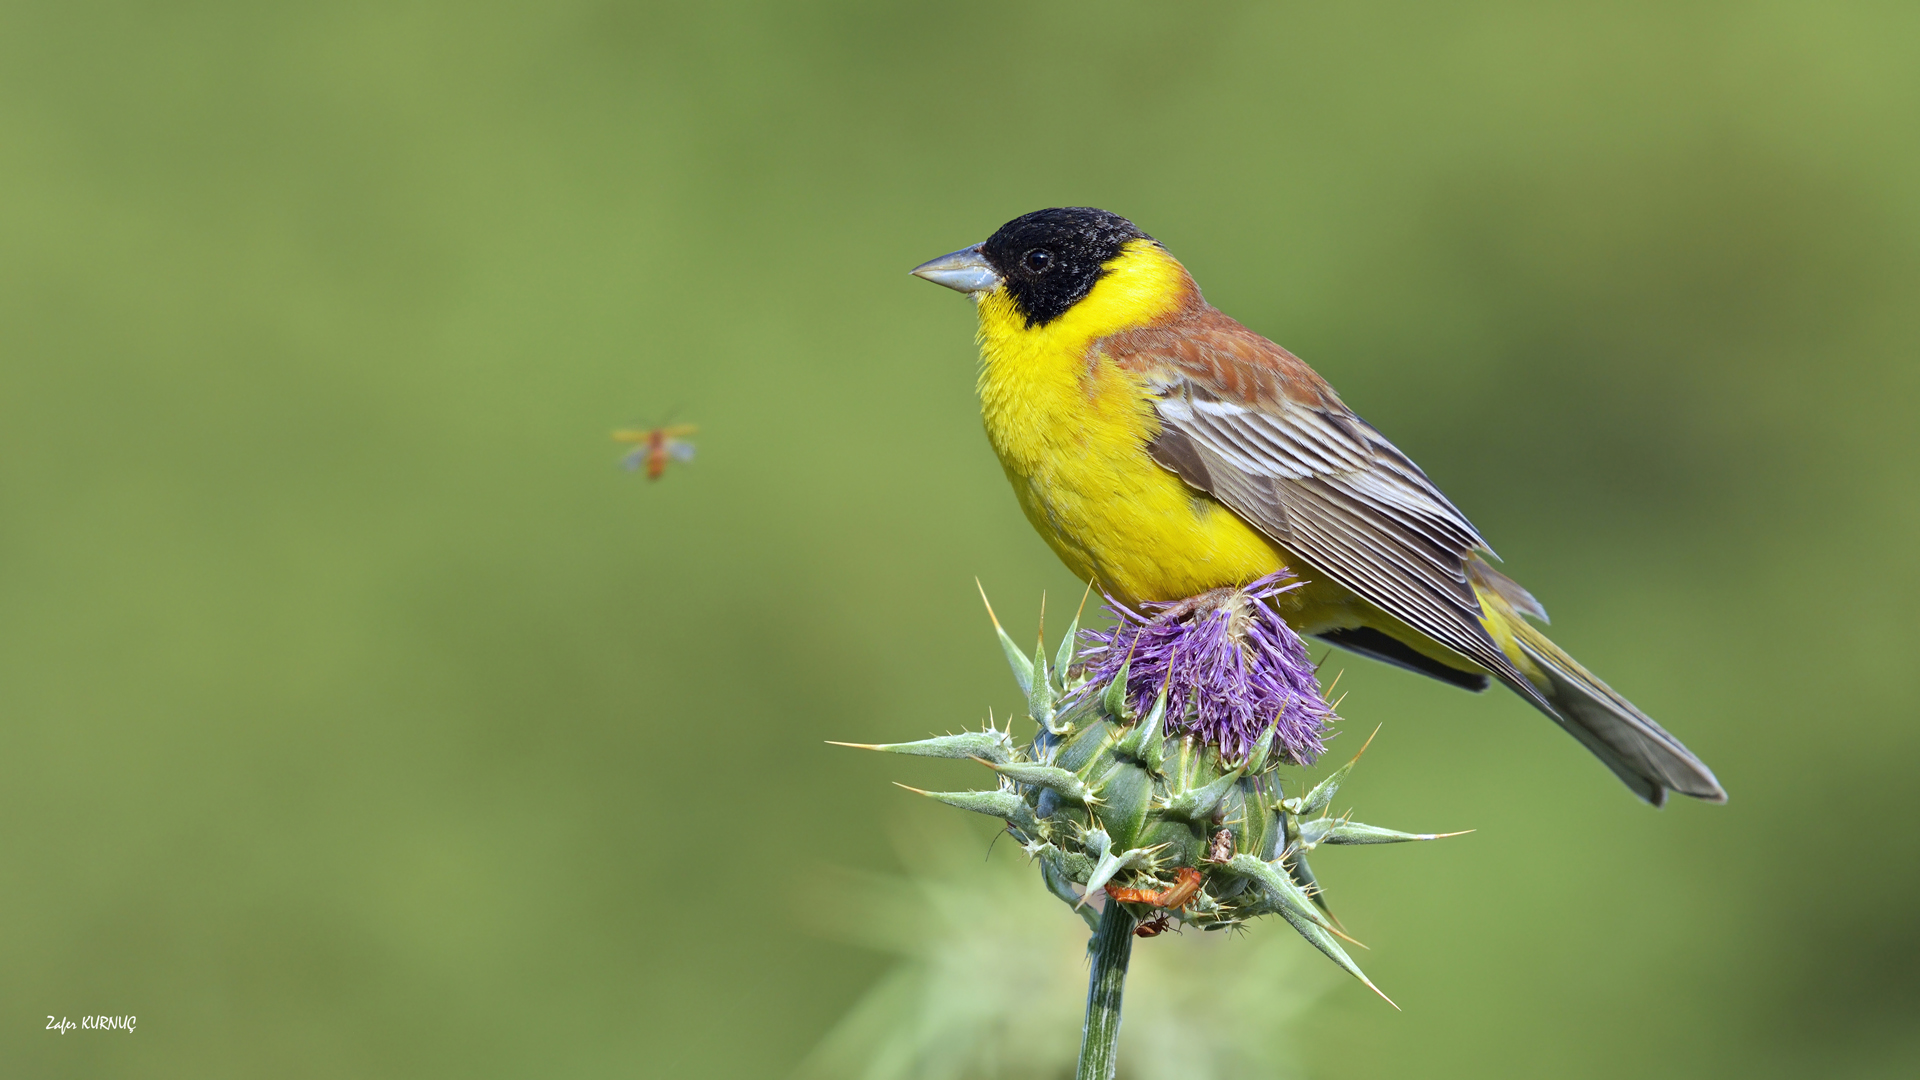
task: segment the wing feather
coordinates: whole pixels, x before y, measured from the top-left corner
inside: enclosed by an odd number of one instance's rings
[[[1483,631],[1479,631],[1477,617],[1471,625],[1458,618],[1464,603],[1445,588],[1447,582],[1438,568],[1417,566],[1407,548],[1384,538],[1385,530],[1332,499],[1305,499],[1296,510],[1295,520],[1315,524],[1314,535],[1301,544],[1303,557],[1320,564],[1333,575],[1350,568],[1368,576],[1388,602],[1383,603],[1364,591],[1360,594],[1446,646],[1481,661]],[[1295,529],[1296,538],[1308,530]]]

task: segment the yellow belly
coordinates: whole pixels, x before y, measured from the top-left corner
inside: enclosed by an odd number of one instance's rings
[[[1113,467],[1088,455],[1034,468],[1003,459],[1003,465],[1029,520],[1077,577],[1096,580],[1117,598],[1128,602],[1177,599],[1224,585],[1242,583],[1272,572],[1288,562],[1282,552],[1212,500],[1190,494],[1176,479],[1171,488],[1150,474]]]

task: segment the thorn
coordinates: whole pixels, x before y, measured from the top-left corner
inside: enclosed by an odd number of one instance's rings
[[[1344,692],[1339,698],[1332,702],[1330,708],[1336,712],[1344,700],[1346,695]]]
[[[1360,948],[1370,951],[1370,948],[1363,943],[1353,938],[1341,930],[1331,926],[1323,927],[1323,928],[1350,943]]]
[[[825,740],[826,744],[852,748],[875,750],[881,750],[882,746],[875,744],[863,744],[830,740]]]
[[[1331,694],[1344,674],[1344,667],[1336,673],[1336,675],[1333,680],[1326,688],[1323,694]]]
[[[925,796],[932,794],[925,790],[916,788],[897,782],[893,782],[895,786],[902,788],[911,792]]]
[[[979,590],[983,601],[989,614],[990,619],[997,629],[1001,627],[988,599],[984,591],[984,587],[976,575],[976,585]]]
[[[1093,588],[1094,580],[1090,578],[1079,606],[1076,611],[1075,621],[1077,622],[1084,611],[1084,607],[1090,596]]]
[[[1039,646],[1044,649],[1044,628],[1046,613],[1046,592],[1043,590],[1042,600],[1040,609],[1039,624],[1039,628],[1037,637]]]
[[[1360,749],[1349,762],[1350,765],[1356,763],[1366,751],[1375,737],[1383,725],[1377,724],[1374,730]]]

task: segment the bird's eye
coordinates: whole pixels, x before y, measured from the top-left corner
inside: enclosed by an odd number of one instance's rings
[[[1024,260],[1025,266],[1031,271],[1037,273],[1045,271],[1050,265],[1052,261],[1052,254],[1045,249],[1033,249],[1026,253]]]

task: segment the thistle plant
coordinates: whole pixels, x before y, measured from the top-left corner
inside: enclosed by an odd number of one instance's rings
[[[1379,994],[1342,943],[1353,943],[1334,916],[1307,859],[1321,846],[1395,843],[1439,838],[1364,825],[1329,811],[1359,755],[1301,795],[1287,796],[1279,769],[1313,764],[1336,712],[1323,695],[1304,645],[1267,602],[1297,584],[1283,571],[1259,581],[1133,612],[1109,599],[1110,631],[1080,631],[1078,614],[1050,657],[1043,638],[1029,656],[992,620],[1037,732],[1024,746],[1016,743],[1010,725],[898,744],[841,744],[899,754],[974,760],[997,775],[991,789],[947,792],[911,790],[948,805],[997,818],[1036,865],[1046,888],[1088,922],[1091,972],[1077,1077],[1112,1078],[1125,977],[1135,937],[1152,937],[1176,924],[1208,931],[1230,930],[1262,916],[1278,915],[1321,953]]]

